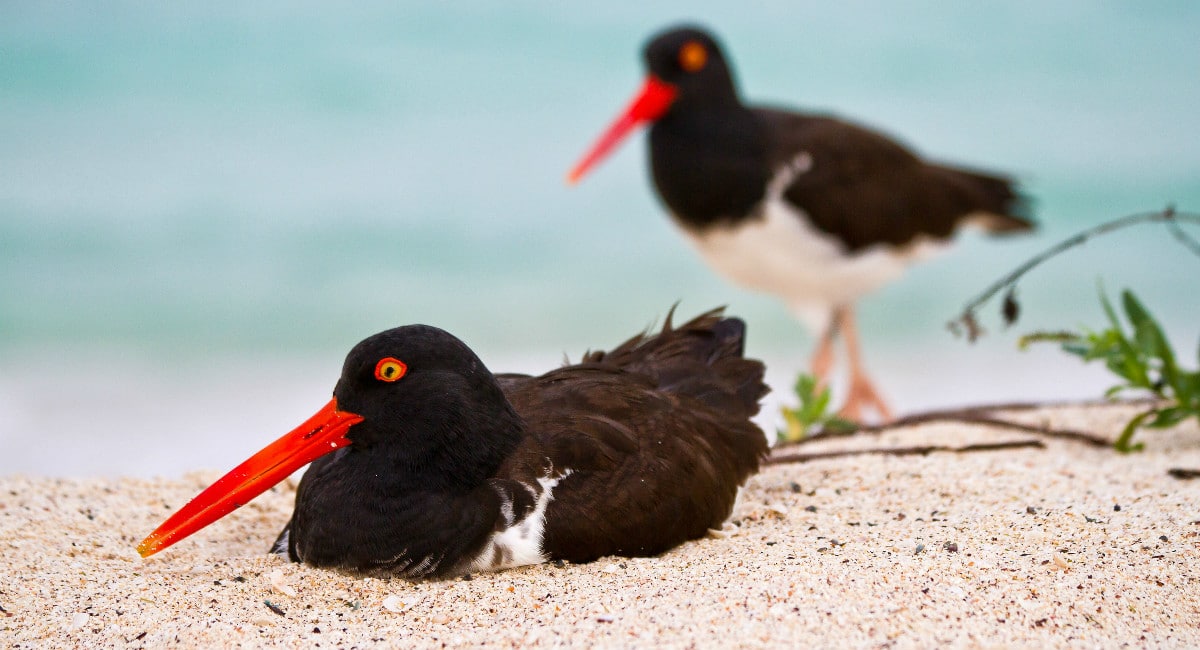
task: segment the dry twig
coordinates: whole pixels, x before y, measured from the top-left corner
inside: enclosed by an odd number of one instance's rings
[[[1140,405],[1157,401],[1151,398],[1117,402],[1092,400],[1077,402],[1018,402],[934,410],[912,414],[882,425],[862,425],[847,431],[821,432],[796,441],[776,446],[767,462],[773,464],[806,462],[811,460],[872,454],[907,455],[926,454],[939,451],[958,453],[1020,448],[1044,448],[1044,444],[1036,440],[1026,440],[996,443],[983,443],[958,447],[934,445],[906,447],[888,447],[808,453],[792,451],[800,446],[819,441],[850,436],[879,434],[901,428],[933,422],[957,422],[1015,430],[1043,437],[1061,439],[1102,448],[1112,446],[1110,438],[1094,433],[1071,429],[1059,429],[1009,420],[997,416],[998,412],[1026,411],[1058,406]],[[1189,476],[1175,478],[1195,478]]]
[[[1045,444],[1037,440],[1019,440],[991,443],[979,443],[959,447],[940,445],[926,445],[903,447],[890,447],[808,453],[788,453],[782,454],[774,453],[766,460],[766,464],[800,463],[815,460],[874,454],[899,456],[910,455],[926,455],[936,452],[945,452],[962,453],[1029,448],[1044,448]]]

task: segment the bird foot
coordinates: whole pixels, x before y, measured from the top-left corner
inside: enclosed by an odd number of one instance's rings
[[[839,417],[856,422],[863,422],[866,416],[872,412],[878,416],[884,424],[894,419],[893,415],[885,400],[867,379],[859,377],[852,379],[846,401],[838,412]]]

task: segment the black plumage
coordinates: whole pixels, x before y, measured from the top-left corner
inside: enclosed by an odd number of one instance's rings
[[[316,460],[300,482],[293,517],[275,547],[297,561],[364,574],[423,578],[448,576],[515,563],[492,536],[544,515],[541,558],[585,562],[607,555],[645,556],[658,554],[721,525],[730,513],[739,486],[754,472],[767,449],[764,433],[750,421],[766,391],[761,362],[743,358],[744,324],[713,310],[675,328],[668,322],[657,334],[636,336],[609,352],[590,352],[579,362],[536,376],[505,374],[494,376],[465,344],[444,331],[425,326],[400,327],[366,339],[350,352],[334,393],[339,408],[363,417],[346,433],[351,445]],[[372,372],[381,358],[402,359],[408,372],[395,383],[379,381]],[[539,515],[539,500],[549,488],[553,493]]]
[[[898,276],[903,268],[949,240],[964,225],[972,224],[996,234],[1031,230],[1026,202],[1007,176],[925,161],[901,144],[880,133],[834,117],[744,104],[739,96],[732,69],[715,38],[704,29],[682,25],[654,35],[643,50],[648,79],[639,94],[568,176],[576,181],[638,123],[649,122],[649,162],[653,184],[671,216],[714,268],[743,286],[777,295],[801,318],[822,334],[811,370],[822,382],[830,370],[833,338],[844,333],[850,362],[851,387],[844,413],[857,418],[865,406],[890,415],[860,366],[852,306],[857,299]]]

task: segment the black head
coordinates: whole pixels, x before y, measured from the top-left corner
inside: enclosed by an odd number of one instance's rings
[[[575,183],[601,160],[638,125],[651,122],[651,140],[664,127],[710,134],[714,131],[730,131],[726,136],[736,140],[754,139],[753,118],[738,99],[731,73],[715,39],[704,30],[693,27],[680,27],[661,32],[646,45],[644,52],[648,73],[644,85],[628,106],[610,125],[568,174],[568,182]]]
[[[424,325],[410,325],[381,332],[360,342],[349,352],[334,393],[339,409],[360,415],[363,419],[346,433],[352,454],[370,454],[408,477],[445,474],[445,481],[470,488],[490,476],[521,439],[521,423],[491,373],[465,343],[441,329]]]
[[[692,105],[732,103],[738,102],[733,76],[719,45],[713,36],[705,30],[694,26],[679,26],[658,33],[646,45],[643,53],[648,73],[676,87],[679,91],[673,107]]]
[[[339,522],[366,513],[379,514],[379,499],[425,490],[465,493],[482,485],[514,450],[522,437],[522,423],[489,371],[463,342],[440,329],[416,324],[386,331],[362,341],[349,352],[332,400],[302,424],[247,459],[198,495],[149,535],[137,548],[144,557],[160,551],[229,513],[312,461],[297,494],[297,514],[308,497],[310,510],[322,494],[339,516],[329,520]],[[345,538],[317,535],[317,539],[332,539],[336,547]]]

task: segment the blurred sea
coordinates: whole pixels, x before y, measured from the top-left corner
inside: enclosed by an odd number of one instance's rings
[[[399,324],[424,321],[457,333],[495,370],[535,371],[614,343],[658,321],[677,299],[684,317],[722,303],[749,322],[749,352],[767,360],[775,388],[762,422],[770,426],[796,372],[806,367],[812,339],[775,300],[737,289],[709,271],[667,221],[650,188],[640,135],[574,189],[562,181],[569,166],[631,95],[641,79],[640,48],[647,35],[679,19],[699,20],[717,30],[733,59],[747,99],[837,113],[893,134],[929,157],[1017,174],[1035,202],[1040,233],[1020,240],[988,241],[976,236],[862,302],[859,314],[870,366],[900,411],[988,402],[1097,396],[1108,383],[1105,373],[1047,348],[1019,354],[1016,335],[1036,329],[1103,325],[1096,287],[1134,288],[1167,326],[1187,366],[1195,363],[1200,263],[1160,227],[1144,226],[1100,239],[1044,265],[1021,285],[1022,321],[1006,331],[993,304],[982,315],[991,334],[972,347],[944,327],[970,297],[1030,255],[1089,225],[1175,203],[1181,210],[1200,210],[1200,2],[804,2],[780,1],[627,3],[485,2],[236,3],[66,2],[5,3],[0,28],[0,474],[173,476],[197,468],[225,469],[300,422],[327,400],[346,350],[368,334]]]

